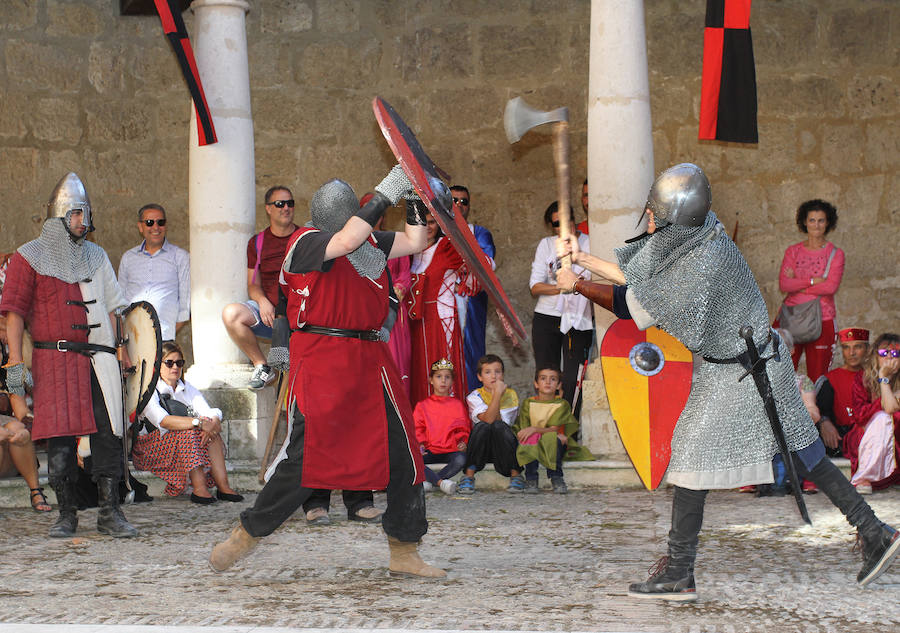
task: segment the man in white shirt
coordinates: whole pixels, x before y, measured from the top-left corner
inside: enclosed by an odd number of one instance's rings
[[[165,210],[161,205],[152,203],[142,206],[138,213],[138,230],[144,239],[141,244],[125,252],[121,259],[118,271],[118,280],[129,303],[144,299],[153,305],[159,316],[163,341],[171,341],[190,318],[190,264],[188,252],[166,240],[167,227]]]

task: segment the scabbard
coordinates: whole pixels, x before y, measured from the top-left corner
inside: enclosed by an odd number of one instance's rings
[[[753,328],[745,325],[740,331],[740,335],[746,342],[750,364],[750,372],[753,378],[756,388],[763,400],[767,417],[789,474],[794,496],[801,516],[806,523],[812,525],[802,494],[801,486],[778,414],[765,366],[769,358],[761,359],[753,337]],[[777,339],[773,345],[777,346]]]

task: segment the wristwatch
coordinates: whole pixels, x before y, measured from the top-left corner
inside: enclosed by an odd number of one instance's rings
[[[192,425],[195,429],[200,429],[201,425],[201,421],[197,418],[193,418],[191,421]]]
[[[886,377],[879,377],[877,380],[878,383],[883,384],[890,384],[890,379]]]

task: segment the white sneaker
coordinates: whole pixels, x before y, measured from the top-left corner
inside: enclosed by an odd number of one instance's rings
[[[273,382],[276,378],[277,372],[265,364],[255,366],[255,367],[248,385],[251,390],[260,390]]]
[[[423,491],[426,493],[430,492],[434,490],[434,485],[427,481],[426,481],[422,483],[423,487]]]
[[[874,492],[871,484],[865,483],[855,484],[856,491],[861,495],[870,495]]]
[[[456,494],[457,489],[457,485],[453,480],[445,479],[440,482],[440,487],[441,491],[448,495],[452,495]]]

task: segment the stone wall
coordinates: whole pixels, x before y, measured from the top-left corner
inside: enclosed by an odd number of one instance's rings
[[[402,114],[436,163],[472,190],[472,220],[492,229],[498,248],[498,274],[528,329],[533,302],[526,286],[534,247],[546,231],[540,219],[555,190],[549,135],[533,132],[515,146],[508,145],[501,126],[506,99],[520,94],[537,108],[570,107],[573,195],[586,172],[586,120],[589,2],[583,0],[252,0],[247,22],[254,110],[258,198],[273,182],[291,186],[298,201],[297,221],[307,220],[305,204],[319,183],[338,175],[362,192],[372,188],[394,162],[371,114],[371,97],[381,95]],[[838,299],[840,324],[897,330],[900,278],[894,254],[900,231],[900,206],[889,193],[897,188],[900,127],[900,4],[891,0],[803,0],[754,3],[752,20],[759,87],[760,144],[750,147],[697,140],[704,6],[699,0],[647,0],[646,12],[656,169],[687,159],[702,165],[711,177],[716,210],[745,252],[774,312],[778,305],[777,273],[784,247],[800,239],[792,218],[799,201],[820,196],[836,202],[842,218],[832,239],[847,252],[847,269]],[[7,251],[38,234],[47,196],[64,172],[73,168],[85,179],[96,210],[97,239],[117,266],[122,251],[138,242],[133,213],[144,203],[155,200],[169,209],[171,240],[187,248],[188,94],[156,17],[119,17],[117,0],[4,0],[0,5],[0,201],[0,250]],[[492,320],[488,347],[508,358],[510,383],[522,393],[531,391],[530,348],[514,350]],[[260,204],[257,225],[266,225]]]

